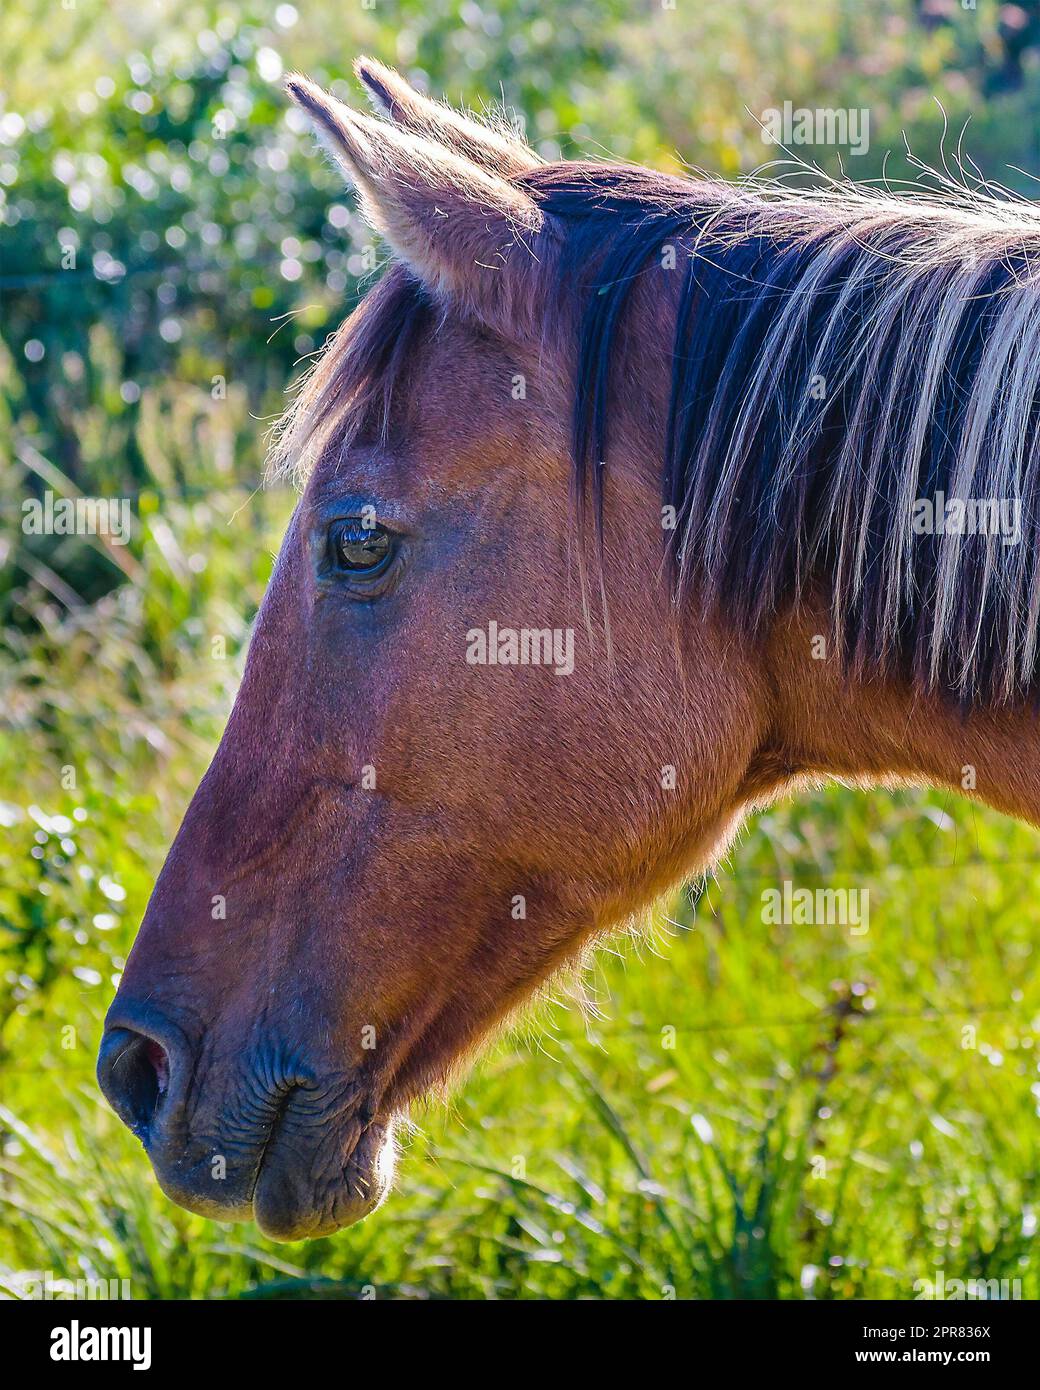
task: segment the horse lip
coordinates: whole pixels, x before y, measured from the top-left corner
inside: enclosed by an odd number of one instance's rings
[[[288,1087],[278,1099],[266,1134],[260,1142],[252,1178],[249,1188],[248,1201],[252,1201],[266,1161],[271,1152],[276,1149],[286,1117],[292,1109],[293,1102],[306,1088],[298,1083]],[[359,1127],[356,1139],[344,1161],[344,1167],[349,1166],[365,1135],[373,1125],[380,1121],[387,1130],[391,1123],[389,1114],[382,1114],[371,1099],[362,1098],[353,1114],[345,1117],[347,1125],[355,1121]],[[321,1119],[315,1122],[314,1128],[318,1133],[321,1129]]]
[[[392,1151],[392,1118],[368,1105],[356,1112],[347,1123],[357,1128],[348,1152],[341,1154],[335,1179],[316,1182],[305,1160],[298,1168],[299,1145],[280,1145],[277,1141],[284,1124],[274,1123],[260,1156],[249,1196],[253,1220],[265,1236],[281,1241],[317,1238],[359,1221],[381,1204],[389,1189],[389,1166],[385,1159]],[[278,1115],[283,1118],[289,1106],[283,1104]],[[315,1188],[321,1191],[322,1201],[316,1201]]]
[[[248,1193],[247,1201],[252,1206],[256,1189],[266,1157],[274,1142],[281,1122],[287,1110],[296,1087],[290,1087],[280,1098],[270,1124],[268,1132],[261,1143]]]

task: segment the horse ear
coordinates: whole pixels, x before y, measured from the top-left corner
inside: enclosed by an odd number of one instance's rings
[[[287,78],[289,95],[312,117],[322,141],[358,190],[366,217],[431,293],[465,315],[508,334],[531,317],[536,261],[530,246],[545,221],[533,199],[523,190],[442,144],[357,112],[300,75]]]
[[[508,178],[515,177],[542,163],[540,157],[512,132],[496,128],[458,112],[446,104],[429,99],[418,92],[394,70],[371,58],[359,57],[354,64],[355,73],[366,88],[376,113],[418,135],[433,139],[487,169]]]

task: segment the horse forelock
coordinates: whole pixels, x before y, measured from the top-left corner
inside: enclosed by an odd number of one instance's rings
[[[308,371],[293,385],[294,399],[273,431],[268,460],[268,479],[303,483],[326,450],[341,450],[361,433],[385,440],[389,427],[391,406],[397,386],[412,362],[416,343],[433,318],[433,307],[421,283],[402,265],[394,262],[338,328]]]

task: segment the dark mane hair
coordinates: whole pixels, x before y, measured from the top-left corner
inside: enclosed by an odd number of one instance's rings
[[[571,304],[577,329],[572,458],[580,513],[589,499],[601,535],[604,478],[610,459],[611,366],[634,284],[658,275],[674,309],[673,340],[646,345],[671,373],[662,474],[665,537],[678,594],[694,594],[744,629],[761,635],[774,614],[813,590],[828,596],[837,653],[855,669],[906,676],[923,690],[941,690],[965,704],[1007,704],[1038,690],[1040,653],[1040,209],[970,191],[894,196],[845,184],[821,191],[673,178],[626,166],[572,163],[541,166],[520,177],[560,234],[553,302]],[[423,290],[395,265],[339,333],[302,393],[283,443],[282,458],[336,417],[376,412],[384,423],[391,391],[431,310]],[[925,501],[945,520],[944,498],[989,519],[988,528],[914,527],[915,508]]]

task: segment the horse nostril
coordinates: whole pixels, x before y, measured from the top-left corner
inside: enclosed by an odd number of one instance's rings
[[[164,1048],[155,1040],[147,1039],[146,1056],[154,1071],[157,1085],[158,1097],[162,1096],[168,1088],[169,1076],[169,1061]]]
[[[166,1050],[154,1040],[126,1029],[111,1029],[103,1041],[98,1067],[98,1079],[102,1090],[118,1115],[129,1128],[140,1135],[147,1131],[162,1097],[168,1089],[170,1073],[169,1059]]]

